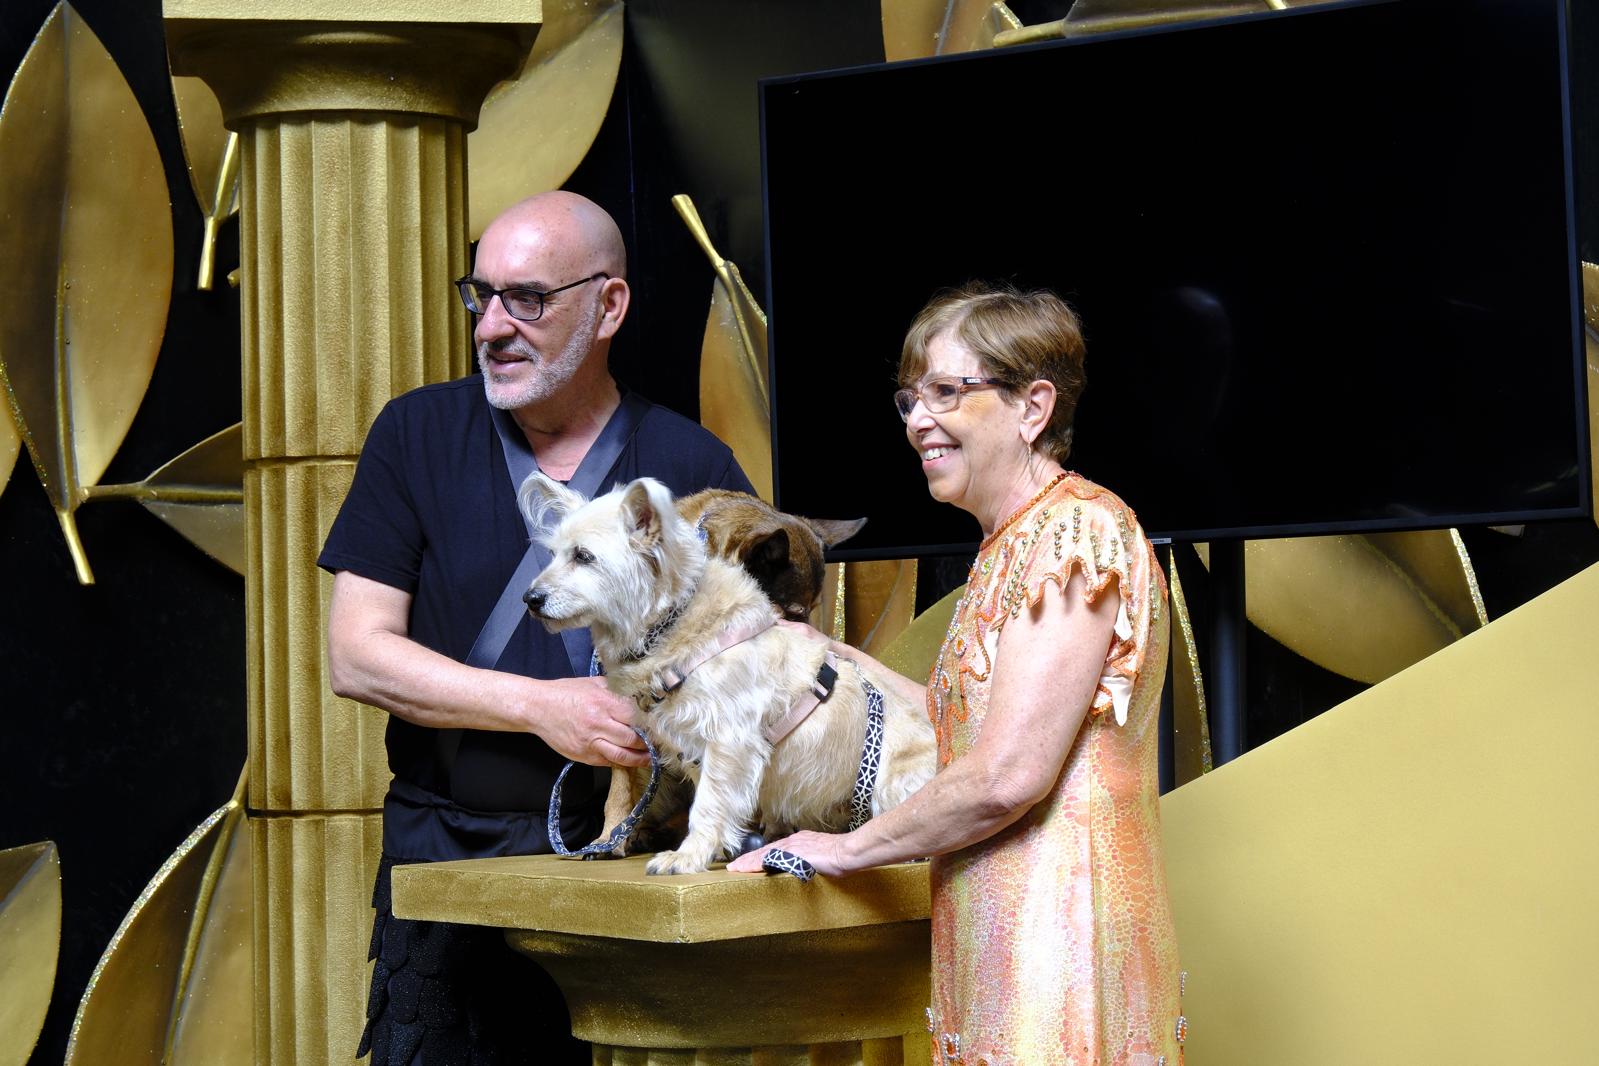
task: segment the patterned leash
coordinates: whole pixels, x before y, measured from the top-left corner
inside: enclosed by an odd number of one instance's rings
[[[589,859],[602,855],[609,855],[631,835],[654,796],[659,782],[660,759],[657,751],[643,731],[635,728],[635,732],[643,742],[651,758],[650,777],[643,794],[629,815],[623,819],[604,841],[596,841],[576,850],[567,850],[560,832],[561,790],[566,776],[575,764],[571,761],[567,762],[558,776],[552,789],[547,821],[547,832],[550,843],[555,853],[563,857]],[[613,769],[613,773],[622,771]]]
[[[867,699],[867,731],[860,764],[850,803],[851,815],[848,831],[855,831],[871,819],[871,799],[874,791],[882,753],[885,713],[883,694],[863,675],[862,680]],[[800,856],[781,849],[772,849],[763,857],[762,866],[769,873],[789,874],[804,882],[812,880],[816,873],[814,866]]]

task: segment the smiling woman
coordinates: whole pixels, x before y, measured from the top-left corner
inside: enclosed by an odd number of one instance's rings
[[[934,497],[974,514],[986,534],[924,693],[939,743],[939,774],[905,803],[846,835],[801,833],[772,845],[809,860],[821,874],[841,875],[865,867],[931,854],[933,979],[928,1021],[941,1062],[1177,1066],[1187,1023],[1180,1015],[1181,980],[1159,846],[1156,724],[1168,645],[1165,580],[1134,514],[1117,496],[1065,470],[1077,399],[1084,387],[1082,332],[1074,312],[1053,293],[974,285],[936,296],[914,321],[904,344],[896,403]],[[733,870],[760,870],[760,852],[736,860]]]

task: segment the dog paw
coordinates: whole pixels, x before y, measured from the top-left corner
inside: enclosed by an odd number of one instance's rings
[[[646,873],[652,875],[666,875],[704,872],[708,867],[708,861],[684,851],[668,851],[657,854],[646,865]]]

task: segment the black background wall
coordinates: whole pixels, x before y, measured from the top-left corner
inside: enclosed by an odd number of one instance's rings
[[[105,501],[81,509],[78,517],[99,584],[79,587],[46,497],[25,454],[0,496],[0,680],[0,848],[50,838],[60,845],[64,912],[56,997],[32,1062],[60,1062],[74,1010],[93,966],[127,909],[166,855],[230,793],[245,757],[244,583],[135,504]],[[877,0],[630,0],[622,75],[596,147],[568,184],[605,204],[623,224],[634,259],[635,311],[613,354],[618,376],[690,416],[697,413],[697,356],[711,289],[711,268],[668,203],[672,193],[691,192],[722,252],[738,262],[755,293],[763,293],[755,78],[881,60]],[[194,290],[201,221],[191,195],[168,84],[159,3],[82,0],[77,9],[117,60],[142,104],[162,153],[173,210],[176,273],[165,341],[145,402],[105,480],[132,482],[240,416],[237,294],[225,286],[208,293]],[[1498,616],[1599,557],[1599,538],[1590,522],[1531,528],[1519,540],[1488,531],[1467,531],[1491,616]],[[1251,740],[1260,742],[1330,706],[1360,687],[1311,667],[1255,632],[1251,644]],[[1599,175],[1599,140],[1595,134],[1599,13],[1585,0],[1573,5],[1580,140],[1584,259],[1599,259],[1592,175]],[[51,9],[49,0],[9,0],[0,6],[0,72],[9,78]],[[842,266],[821,292],[822,303],[840,309],[869,291],[866,280]],[[924,567],[929,594],[963,577],[964,563]],[[219,279],[237,263],[237,226],[228,224],[218,254]],[[1028,23],[1060,16],[1063,2],[1013,3]],[[1205,594],[1202,570],[1184,563],[1184,581],[1202,611]],[[115,255],[116,233],[106,233],[106,253]]]

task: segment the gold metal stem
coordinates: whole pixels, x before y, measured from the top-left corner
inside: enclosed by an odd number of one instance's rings
[[[65,538],[78,580],[84,585],[93,585],[95,580],[75,522],[74,512],[69,509],[57,509],[56,514]]]
[[[197,288],[207,291],[212,289],[214,281],[215,244],[220,225],[231,214],[230,208],[235,197],[233,186],[238,181],[239,158],[239,138],[237,132],[230,132],[227,138],[222,161],[212,196],[212,207],[205,215],[203,236],[197,282]]]
[[[108,499],[132,499],[156,502],[200,504],[240,504],[244,501],[242,488],[170,485],[154,485],[140,482],[89,486],[81,490],[84,502]]]
[[[765,370],[760,361],[765,352],[758,353],[747,322],[739,309],[739,303],[734,297],[738,291],[727,261],[715,248],[691,198],[685,194],[677,194],[672,197],[672,203],[709,259],[719,280],[727,291],[744,353],[752,369],[764,404],[770,403]]]

